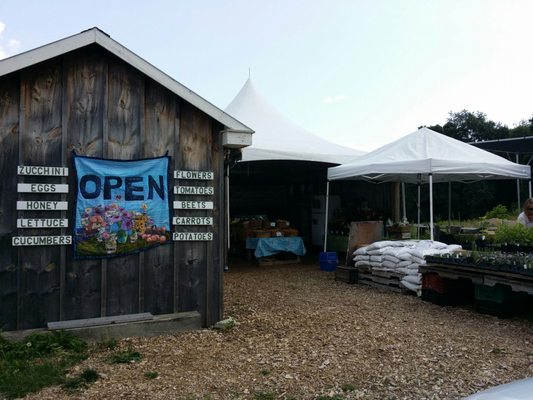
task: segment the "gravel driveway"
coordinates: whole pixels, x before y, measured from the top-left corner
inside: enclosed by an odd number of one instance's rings
[[[74,374],[86,368],[95,368],[102,377],[81,393],[69,394],[58,388],[47,389],[28,398],[47,399],[339,399],[457,399],[493,385],[533,376],[533,320],[528,317],[504,319],[477,313],[470,307],[443,307],[423,301],[415,296],[334,280],[334,273],[318,269],[318,256],[308,256],[301,264],[261,266],[238,259],[231,262],[229,271],[225,273],[225,316],[235,318],[236,326],[225,331],[209,329],[154,338],[133,338],[120,340],[120,349],[133,349],[141,353],[142,361],[126,364],[107,364],[105,351],[96,354],[75,369]],[[156,379],[149,379],[146,372],[157,372]]]

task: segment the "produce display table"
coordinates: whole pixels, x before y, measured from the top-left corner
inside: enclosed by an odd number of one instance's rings
[[[254,253],[255,257],[260,258],[276,255],[281,252],[289,252],[299,256],[305,255],[306,251],[302,238],[298,236],[292,237],[281,237],[259,238],[246,238],[246,250],[255,250]]]

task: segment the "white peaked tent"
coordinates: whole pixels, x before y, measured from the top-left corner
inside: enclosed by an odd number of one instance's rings
[[[416,131],[371,152],[350,163],[328,168],[328,192],[330,180],[365,180],[377,182],[400,182],[421,183],[428,182],[430,186],[430,222],[431,240],[433,240],[433,205],[432,182],[471,181],[489,179],[531,179],[530,166],[518,164],[486,151],[436,132],[426,128],[422,128]]]
[[[330,142],[315,135],[298,126],[286,118],[262,97],[255,89],[249,78],[242,88],[225,110],[225,112],[255,130],[252,140],[252,145],[242,149],[242,161],[283,160],[293,160],[322,162],[340,164],[355,160],[365,152],[359,151]]]

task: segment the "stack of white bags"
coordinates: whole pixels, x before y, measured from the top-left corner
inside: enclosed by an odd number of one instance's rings
[[[424,257],[428,255],[432,255],[453,254],[463,249],[460,245],[448,245],[442,242],[426,240],[407,240],[405,241],[379,241],[358,249],[353,253],[354,257],[355,267],[362,267],[369,268],[376,271],[389,271],[398,273],[401,277],[400,283],[406,288],[419,294],[421,287],[421,275],[419,271],[419,266],[426,263]]]

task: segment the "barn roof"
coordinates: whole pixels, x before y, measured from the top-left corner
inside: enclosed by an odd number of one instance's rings
[[[148,62],[114,40],[106,33],[95,27],[84,31],[80,33],[5,59],[0,61],[0,77],[77,49],[93,44],[97,44],[137,69],[222,124],[230,131],[248,133],[253,133],[253,130],[248,127],[161,71]]]

